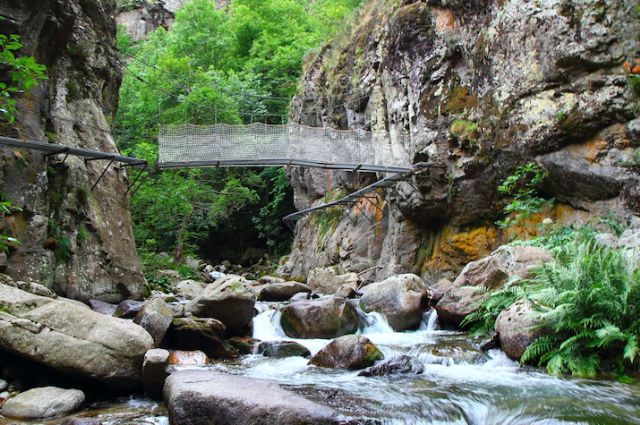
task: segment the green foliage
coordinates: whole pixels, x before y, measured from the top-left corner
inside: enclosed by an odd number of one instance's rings
[[[451,134],[455,136],[460,142],[463,147],[474,148],[478,146],[477,136],[478,128],[477,124],[463,119],[457,119],[452,122],[450,129]]]
[[[9,248],[16,248],[21,244],[16,238],[4,234],[0,234],[0,250],[8,254]],[[14,206],[11,201],[0,201],[0,219],[4,220],[4,217],[13,213],[21,211],[19,207]]]
[[[532,244],[552,248],[556,260],[535,270],[533,278],[513,283],[490,295],[481,305],[479,310],[466,321],[478,330],[491,329],[499,312],[519,299],[527,299],[534,308],[534,313],[546,332],[527,348],[521,359],[523,363],[536,362],[553,374],[569,373],[580,376],[592,377],[601,372],[610,373],[620,376],[629,371],[638,372],[638,346],[640,339],[640,267],[626,258],[624,250],[608,248],[597,243],[595,238],[596,232],[589,226],[578,230],[562,229],[558,234],[535,240]]]
[[[15,95],[26,92],[36,85],[39,80],[45,79],[44,73],[45,67],[36,63],[33,57],[28,56],[16,57],[17,51],[21,49],[20,37],[14,34],[8,35],[0,34],[0,65],[7,73],[8,81],[0,81],[0,120],[10,124],[15,121],[16,105]]]
[[[511,202],[506,205],[503,209],[506,219],[495,222],[501,227],[505,228],[511,225],[518,225],[545,206],[553,202],[540,196],[538,189],[543,182],[548,176],[547,171],[533,163],[529,163],[517,167],[513,174],[509,175],[498,187],[498,193],[511,198]]]

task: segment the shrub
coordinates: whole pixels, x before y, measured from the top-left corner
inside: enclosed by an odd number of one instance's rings
[[[505,228],[511,225],[518,225],[535,213],[541,210],[543,207],[553,203],[553,200],[549,200],[542,197],[539,192],[539,188],[548,175],[547,171],[533,163],[527,163],[516,168],[514,172],[505,179],[501,183],[498,187],[499,194],[510,197],[511,201],[502,209],[507,218],[496,222],[500,227]]]

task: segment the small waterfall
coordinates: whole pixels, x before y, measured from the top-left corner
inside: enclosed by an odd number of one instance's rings
[[[438,317],[436,309],[431,309],[424,313],[422,320],[419,327],[419,331],[424,331],[431,332],[439,329],[438,322]]]
[[[275,340],[285,338],[286,336],[280,324],[281,311],[274,309],[265,309],[253,318],[252,325],[253,323],[253,332],[252,336],[254,339],[265,340]]]
[[[359,331],[358,333],[362,335],[373,334],[379,334],[394,333],[394,331],[389,324],[385,316],[377,312],[366,313],[358,308],[357,310],[360,322]]]

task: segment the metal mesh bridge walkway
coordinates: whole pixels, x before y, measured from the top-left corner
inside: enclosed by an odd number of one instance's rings
[[[403,146],[408,146],[408,135],[385,132],[372,132],[361,130],[338,130],[327,128],[308,127],[299,124],[271,125],[255,123],[247,125],[230,125],[226,124],[204,125],[185,124],[173,126],[160,126],[158,140],[158,169],[189,167],[216,166],[226,167],[243,166],[253,167],[294,165],[298,166],[357,171],[405,173],[412,169],[411,161]]]

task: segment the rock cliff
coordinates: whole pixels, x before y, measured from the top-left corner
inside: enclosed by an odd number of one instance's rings
[[[144,279],[136,253],[132,231],[127,190],[128,181],[126,169],[118,164],[113,164],[96,187],[91,187],[107,165],[105,161],[85,161],[79,157],[44,156],[39,152],[17,149],[2,149],[0,159],[0,192],[23,210],[6,217],[5,230],[18,238],[22,243],[18,250],[10,252],[3,267],[7,273],[17,279],[38,281],[66,296],[79,299],[98,298],[108,302],[139,295]],[[12,128],[2,127],[2,133],[12,137],[50,142],[108,152],[117,152],[108,124],[117,104],[121,70],[114,48],[116,30],[114,21],[115,3],[111,0],[3,0],[0,7],[3,33],[20,34],[24,46],[20,53],[34,56],[38,62],[46,65],[48,79],[19,100],[17,119]]]
[[[372,0],[366,3],[350,28],[308,60],[299,93],[293,101],[290,120],[310,125],[390,131],[391,138],[408,131],[412,141],[404,146],[416,162],[428,162],[431,166],[408,183],[401,183],[352,209],[349,217],[334,211],[303,219],[296,228],[293,252],[279,271],[301,277],[312,267],[339,263],[349,272],[379,266],[367,276],[381,278],[395,273],[412,271],[427,276],[454,276],[464,264],[485,256],[509,236],[494,225],[504,202],[496,191],[497,184],[518,165],[534,160],[550,173],[543,191],[557,200],[556,206],[533,218],[534,222],[548,217],[562,223],[587,220],[594,215],[610,212],[626,223],[639,223],[640,199],[638,168],[640,141],[636,116],[638,100],[629,86],[622,63],[640,55],[638,1],[506,0],[451,0],[399,1]],[[371,177],[324,171],[291,169],[289,173],[294,188],[297,208],[303,208],[363,185]]]

